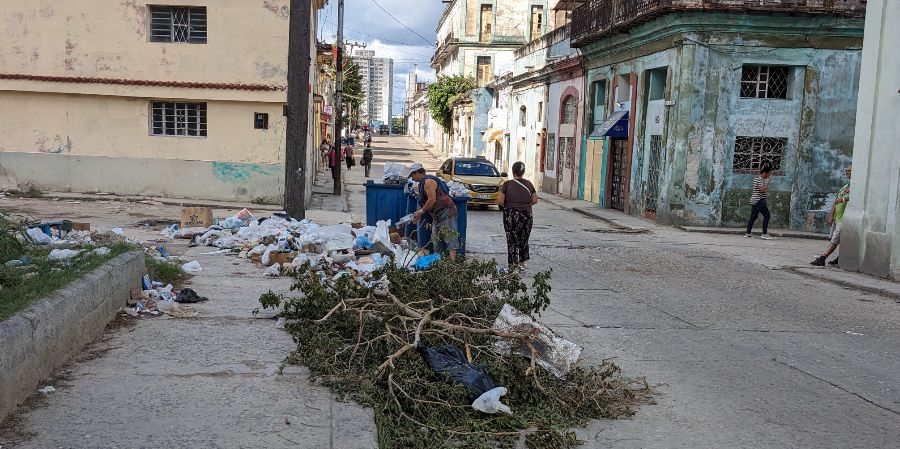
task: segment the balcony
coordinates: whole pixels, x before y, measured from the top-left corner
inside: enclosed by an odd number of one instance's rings
[[[457,38],[451,33],[439,45],[431,59],[431,65],[434,69],[440,67],[451,53],[454,48],[459,45],[459,39]]]
[[[577,47],[589,43],[595,39],[626,30],[662,14],[678,11],[759,11],[819,14],[852,17],[864,17],[866,0],[589,0],[574,9],[571,27],[572,45]]]

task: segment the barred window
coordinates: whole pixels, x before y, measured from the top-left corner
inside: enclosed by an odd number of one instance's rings
[[[206,7],[149,6],[150,16],[150,41],[155,42],[198,43],[207,43],[207,20]]]
[[[787,99],[788,83],[788,67],[782,66],[773,66],[743,65],[742,70],[740,93],[741,98],[780,99]]]
[[[547,138],[547,142],[545,166],[553,171],[555,169],[556,153],[556,142],[555,133],[550,133]]]
[[[576,120],[577,113],[577,109],[576,100],[574,96],[570,95],[564,101],[562,105],[562,109],[563,113],[562,118],[562,124],[574,124]]]
[[[207,137],[207,103],[182,103],[153,101],[151,107],[151,135],[158,136],[176,136]]]
[[[736,136],[735,142],[733,164],[733,170],[736,172],[749,173],[756,173],[764,166],[768,165],[772,170],[777,172],[781,170],[785,149],[787,145],[787,138],[760,137]]]

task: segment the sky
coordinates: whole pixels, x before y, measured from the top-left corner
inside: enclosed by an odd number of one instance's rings
[[[394,78],[393,115],[400,115],[405,106],[406,76],[414,69],[414,64],[418,64],[417,73],[420,81],[433,81],[434,73],[429,64],[436,38],[435,28],[446,5],[439,0],[345,0],[344,27],[345,40],[367,44],[366,50],[374,50],[377,57],[386,57],[394,60]],[[329,0],[328,4],[319,14],[319,41],[335,43],[337,24],[337,0]],[[378,5],[382,6],[387,12],[380,9]]]

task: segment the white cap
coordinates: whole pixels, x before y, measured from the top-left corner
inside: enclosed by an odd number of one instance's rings
[[[414,163],[410,165],[409,170],[409,176],[411,176],[413,172],[419,171],[420,170],[424,168],[422,164],[420,163]]]

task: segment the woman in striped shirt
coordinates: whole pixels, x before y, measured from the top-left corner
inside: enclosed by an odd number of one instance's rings
[[[773,238],[768,235],[768,227],[771,215],[767,205],[767,193],[769,186],[769,181],[771,174],[771,167],[766,165],[761,168],[758,176],[754,179],[752,192],[750,200],[751,208],[751,214],[747,226],[747,231],[744,237],[752,238],[752,228],[760,213],[763,217],[763,232],[760,238],[764,240],[772,240]]]

